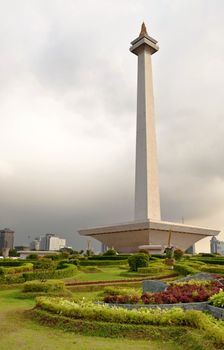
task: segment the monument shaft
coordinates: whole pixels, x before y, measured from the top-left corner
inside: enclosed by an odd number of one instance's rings
[[[156,138],[154,120],[154,104],[153,89],[152,74],[151,55],[158,50],[158,46],[156,46],[156,41],[148,36],[146,29],[143,28],[138,39],[133,41],[130,50],[138,56],[138,76],[137,99],[137,124],[136,147],[135,199],[135,220],[146,220],[146,219],[161,220],[159,187],[157,158],[156,145]]]
[[[167,246],[173,246],[185,250],[203,238],[211,236],[216,236],[220,231],[212,229],[170,222],[161,221],[160,212],[160,203],[158,173],[156,145],[156,138],[154,120],[154,105],[152,75],[151,59],[151,55],[158,51],[157,41],[149,36],[143,23],[140,34],[136,40],[132,41],[130,51],[138,56],[137,124],[136,157],[135,201],[135,220],[130,222],[115,224],[108,226],[78,230],[82,236],[87,236],[96,239],[108,247],[114,247],[118,252],[129,253],[137,252],[141,249],[147,249],[149,253],[156,254],[162,254]]]

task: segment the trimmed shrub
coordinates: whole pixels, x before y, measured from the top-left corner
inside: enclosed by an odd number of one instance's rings
[[[14,284],[21,283],[25,282],[25,280],[22,275],[8,275],[6,276],[1,276],[0,279],[0,284]]]
[[[128,262],[130,270],[131,271],[137,271],[139,267],[148,267],[149,263],[149,256],[143,253],[136,253],[138,254],[134,254],[128,258]]]
[[[125,262],[125,260],[86,260],[82,259],[84,260],[80,260],[80,266],[112,266],[123,265]]]
[[[102,255],[105,256],[114,256],[118,255],[117,251],[114,249],[109,249]]]
[[[107,295],[136,295],[137,293],[136,294],[136,289],[130,288],[125,288],[119,287],[107,286],[109,287],[105,287],[103,293]]]
[[[209,298],[209,304],[210,304],[217,307],[224,308],[224,291],[220,291],[219,293],[214,295]]]
[[[61,292],[65,290],[65,286],[63,281],[59,280],[55,280],[51,281],[47,281],[43,282],[39,281],[34,281],[26,282],[23,287],[23,292],[46,292],[44,293],[53,292]]]
[[[175,264],[174,266],[174,270],[178,272],[183,275],[192,275],[198,273],[199,271],[192,267],[186,264],[182,264],[178,263],[180,264]]]
[[[162,259],[164,259],[165,258],[165,254],[151,254],[151,258]]]
[[[37,300],[37,309],[45,310],[60,317],[63,316],[73,319],[78,319],[92,321],[101,321],[110,323],[121,324],[146,325],[173,326],[171,325],[180,326],[189,326],[206,332],[207,336],[214,340],[219,346],[224,345],[224,328],[221,322],[216,321],[209,315],[207,315],[200,311],[194,310],[189,310],[185,311],[178,308],[174,308],[170,310],[150,309],[143,308],[136,310],[129,310],[122,308],[117,308],[115,307],[111,308],[104,305],[99,305],[83,302],[77,303],[60,298],[55,298],[39,297]]]
[[[27,263],[23,261],[25,260],[20,261],[22,260],[18,261],[20,260],[3,259],[5,260],[0,260],[0,266],[5,267],[12,267],[24,265],[24,263]]]
[[[24,264],[20,266],[8,267],[1,267],[0,270],[1,271],[0,274],[4,274],[6,275],[10,274],[14,274],[30,271],[34,270],[33,269],[33,264],[31,263],[24,263]]]
[[[140,296],[136,295],[107,295],[109,296],[105,296],[103,300],[105,303],[122,304],[134,304],[138,303],[141,299],[140,300]]]
[[[95,260],[108,260],[112,261],[113,260],[117,261],[122,260],[126,260],[128,259],[130,255],[110,255],[112,256],[104,255],[96,255],[91,257],[90,258],[89,256],[88,261]]]
[[[209,264],[209,265],[211,264],[218,265],[216,264],[220,265],[224,265],[224,258],[219,258],[215,257],[217,258],[199,258],[198,261],[201,262],[206,263],[204,264]]]
[[[77,267],[74,265],[67,264],[64,269],[48,271],[38,272],[31,272],[23,273],[23,278],[24,276],[25,281],[29,281],[38,279],[42,280],[49,279],[57,279],[71,277],[76,273],[77,273]]]
[[[220,265],[215,265],[217,266],[205,266],[201,267],[201,269],[200,270],[204,272],[212,273],[217,274],[224,274],[224,266]]]
[[[178,261],[181,260],[182,256],[183,258],[184,253],[181,249],[177,249],[175,250],[174,251],[174,259]]]
[[[34,268],[34,270],[46,270],[44,269],[48,270],[51,269],[51,270],[55,268],[55,263],[50,259],[43,258],[41,259],[33,262]]]
[[[39,259],[38,255],[33,253],[33,254],[28,255],[26,258],[28,260],[38,260]]]
[[[172,247],[167,247],[164,252],[165,252],[165,255],[167,259],[172,259],[174,255],[174,248]]]

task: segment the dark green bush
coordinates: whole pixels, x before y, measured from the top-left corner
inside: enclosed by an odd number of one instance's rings
[[[178,261],[181,260],[182,256],[183,258],[184,253],[181,249],[177,249],[175,250],[174,251],[174,259]]]
[[[224,257],[222,258],[214,257],[216,258],[200,258],[194,261],[199,261],[207,264],[222,265],[224,265]]]
[[[149,263],[149,256],[143,253],[136,253],[138,254],[134,254],[128,258],[128,262],[130,270],[131,271],[137,271],[139,267],[148,267]]]
[[[199,256],[206,257],[214,257],[217,255],[213,253],[201,253],[197,256],[201,257]]]
[[[54,262],[50,259],[43,258],[41,259],[33,262],[34,268],[34,270],[42,270],[46,269],[47,270],[56,268],[55,267],[55,262]]]
[[[28,255],[26,258],[26,259],[31,260],[38,260],[38,255],[33,253],[33,254]]]
[[[114,249],[109,249],[102,255],[107,256],[114,256],[118,255],[117,251]]]
[[[78,267],[79,265],[79,259],[77,258],[71,258],[73,259],[69,259],[68,262],[70,264],[72,264]]]
[[[21,260],[14,260],[8,259],[10,260],[5,259],[4,260],[0,260],[0,266],[11,267],[24,265],[22,264],[27,263],[27,261]]]
[[[151,258],[161,259],[165,259],[165,254],[151,254]]]

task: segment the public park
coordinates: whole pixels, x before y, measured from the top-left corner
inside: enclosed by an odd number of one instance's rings
[[[133,254],[117,254],[115,250],[111,249],[102,255],[83,256],[66,253],[50,255],[45,258],[38,258],[35,254],[28,256],[26,260],[18,260],[7,259],[0,261],[0,290],[1,349],[37,349],[37,344],[44,344],[46,349],[110,349],[127,347],[129,349],[176,349],[207,350],[224,349],[224,258],[214,254],[184,255],[181,250],[172,251],[168,249],[164,255],[150,255],[144,251]]]
[[[224,247],[223,90],[223,40],[222,42],[224,5],[222,1],[193,0],[91,1],[16,1],[11,0],[2,5],[0,39],[2,55],[0,93],[1,148],[0,171],[1,189],[0,208],[0,350],[101,350],[218,350],[224,349]]]

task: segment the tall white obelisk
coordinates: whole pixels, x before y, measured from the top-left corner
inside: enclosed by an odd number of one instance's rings
[[[80,235],[95,238],[108,247],[113,247],[119,252],[137,252],[142,248],[146,249],[151,253],[163,253],[166,247],[172,245],[181,249],[185,250],[203,238],[219,234],[219,230],[170,222],[161,222],[159,188],[155,130],[154,119],[154,105],[152,75],[151,59],[151,55],[158,51],[157,41],[149,36],[143,23],[139,37],[132,41],[130,51],[138,56],[138,76],[137,109],[137,129],[136,152],[136,168],[135,191],[135,219],[133,222],[114,224],[112,225],[79,230]]]
[[[157,41],[149,36],[144,23],[143,22],[139,37],[130,43],[132,44],[130,51],[138,56],[138,75],[137,98],[137,124],[136,147],[136,162],[135,185],[135,220],[147,220],[149,219],[159,221],[161,220],[158,172],[155,129],[154,120],[154,104],[153,89],[152,72],[151,55],[158,51]]]

